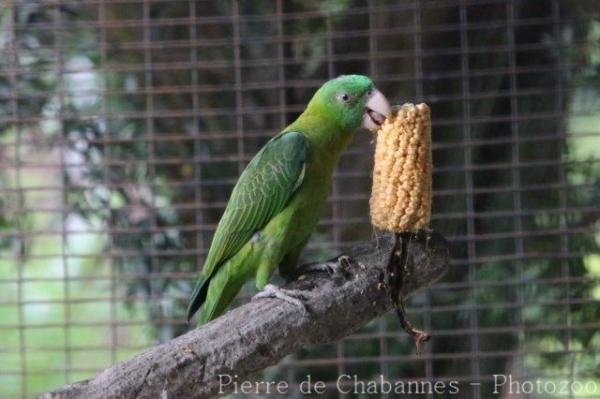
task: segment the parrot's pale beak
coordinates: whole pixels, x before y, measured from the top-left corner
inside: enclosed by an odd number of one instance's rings
[[[385,96],[377,89],[373,89],[367,101],[365,108],[365,112],[363,116],[363,127],[371,131],[376,131],[391,114],[391,108],[389,103]]]

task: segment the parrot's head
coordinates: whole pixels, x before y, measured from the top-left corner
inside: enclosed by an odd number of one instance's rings
[[[386,98],[380,91],[376,89],[371,79],[362,75],[342,75],[325,83],[315,94],[307,108],[312,109],[333,119],[344,131],[353,131],[362,126],[372,131],[377,129],[391,113],[391,108]]]

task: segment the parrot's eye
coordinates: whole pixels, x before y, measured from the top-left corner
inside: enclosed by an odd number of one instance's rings
[[[338,96],[339,100],[345,103],[349,102],[351,100],[351,96],[350,95],[346,93],[343,93]]]

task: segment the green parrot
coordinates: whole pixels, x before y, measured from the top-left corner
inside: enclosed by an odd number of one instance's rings
[[[390,106],[384,95],[376,89],[371,79],[361,75],[343,75],[322,85],[313,96],[303,113],[280,133],[269,140],[246,167],[235,186],[223,215],[218,225],[202,270],[197,280],[188,308],[188,322],[201,306],[198,323],[203,324],[221,315],[237,294],[247,279],[255,277],[257,288],[262,291],[277,266],[283,277],[292,278],[301,251],[308,241],[319,219],[320,212],[329,194],[334,170],[342,153],[352,140],[354,131],[362,125],[373,131],[391,114]],[[269,289],[273,291],[278,289],[269,284]]]

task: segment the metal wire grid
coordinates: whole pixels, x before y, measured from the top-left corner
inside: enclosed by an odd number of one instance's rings
[[[164,312],[150,320],[140,307],[160,308],[165,299],[186,300],[185,289],[164,291],[160,282],[189,281],[203,258],[232,183],[259,146],[301,111],[311,92],[326,78],[349,72],[369,72],[394,102],[426,100],[434,112],[435,210],[432,224],[453,243],[453,271],[447,280],[414,300],[408,313],[437,337],[419,358],[405,341],[399,344],[396,320],[385,318],[337,344],[296,355],[268,373],[283,373],[293,387],[307,370],[327,376],[328,387],[336,384],[332,374],[359,372],[366,379],[375,371],[392,379],[422,378],[465,382],[463,397],[485,397],[489,391],[490,363],[500,368],[493,371],[528,375],[528,358],[551,356],[572,362],[579,356],[597,354],[598,347],[572,348],[573,332],[596,331],[600,325],[595,318],[573,320],[572,308],[597,305],[597,299],[576,293],[599,282],[586,274],[571,275],[571,267],[591,250],[572,243],[595,232],[593,224],[568,223],[577,215],[598,215],[598,203],[581,203],[573,193],[589,193],[598,187],[592,180],[573,182],[566,175],[575,167],[597,163],[598,159],[573,159],[564,154],[565,142],[596,136],[594,131],[575,136],[566,129],[566,117],[589,114],[567,112],[565,102],[579,86],[565,78],[585,64],[581,61],[527,62],[551,48],[567,50],[582,43],[562,41],[562,26],[582,18],[573,14],[562,15],[563,4],[553,0],[542,15],[518,15],[525,1],[354,2],[340,13],[298,6],[282,0],[254,8],[246,3],[190,1],[169,2],[174,14],[164,13],[166,2],[152,0],[86,1],[83,7],[61,0],[42,2],[52,18],[27,24],[28,32],[46,32],[52,39],[38,45],[36,52],[52,52],[51,63],[24,65],[16,44],[23,28],[17,21],[18,2],[9,2],[12,40],[6,51],[10,60],[0,73],[11,81],[10,112],[0,116],[0,124],[14,126],[17,133],[5,140],[0,166],[15,177],[0,193],[11,200],[17,224],[0,230],[0,239],[16,239],[21,247],[4,249],[0,255],[15,273],[2,276],[0,286],[16,292],[0,299],[1,307],[17,316],[0,327],[6,343],[0,350],[8,365],[15,358],[17,367],[0,366],[0,379],[17,384],[6,396],[25,396],[52,387],[33,380],[45,375],[54,384],[91,376],[95,371],[151,345],[161,326],[186,328],[180,314]],[[367,135],[359,135],[338,170],[328,209],[308,252],[319,255],[337,253],[371,236],[367,208],[372,148]],[[81,143],[65,126],[100,121],[100,134],[85,138],[86,143],[102,149],[98,180],[74,181],[70,176],[88,168],[93,160],[69,157],[66,149]],[[144,201],[114,205],[73,203],[70,198],[88,194],[100,185],[107,190],[133,190],[140,182],[150,193]],[[91,29],[97,39],[98,61],[72,65],[66,59],[73,54],[71,35]],[[37,74],[53,74],[58,80],[52,91],[22,89],[19,82]],[[58,111],[52,116],[26,114],[26,102],[58,98]],[[528,346],[532,336],[557,333],[565,346],[553,351]],[[102,76],[100,85],[73,90],[64,83],[73,76],[91,72]],[[68,107],[73,96],[97,96],[100,106],[74,112]],[[73,225],[72,214],[103,213],[103,224]],[[79,253],[72,247],[82,237],[94,237],[105,245]],[[35,320],[35,307],[64,310],[59,320]],[[59,134],[48,136],[31,129],[53,118],[59,122]],[[323,50],[304,58],[293,51],[304,43],[323,44]],[[164,247],[156,239],[175,231],[183,238],[182,246]],[[528,309],[532,305],[557,317],[533,323]],[[508,112],[481,111],[480,104],[508,101]],[[36,242],[61,238],[53,250],[29,252]],[[143,168],[140,180],[121,180],[120,170]],[[553,97],[552,106],[532,110],[527,100]],[[60,220],[33,227],[25,224],[34,214]],[[94,318],[84,312],[98,305],[108,305],[106,317]],[[118,265],[146,260],[147,270],[125,271]],[[536,28],[547,33],[545,42],[517,33]],[[77,337],[93,329],[105,337],[92,344]],[[31,268],[36,263],[60,262],[61,272]],[[515,271],[510,277],[494,278],[488,265]],[[65,20],[64,7],[75,7],[84,20]],[[560,220],[548,228],[530,222],[541,216]],[[121,223],[136,212],[144,214],[144,225]],[[123,121],[139,124],[140,134],[130,134],[121,128]],[[113,83],[126,76],[137,78],[135,89]],[[143,294],[122,287],[142,281],[149,285]],[[42,341],[29,335],[52,332],[63,339]],[[555,296],[531,295],[526,287],[561,293]],[[56,284],[63,293],[51,296],[38,292]],[[483,44],[477,38],[497,32],[499,40]],[[547,204],[530,198],[558,196],[558,202]],[[23,181],[31,173],[46,173],[47,179]],[[529,76],[548,76],[545,81],[527,86]],[[141,240],[143,248],[122,247],[127,240]],[[506,80],[506,84],[487,88],[481,81]],[[45,354],[55,360],[51,367],[35,359]],[[573,379],[576,375],[572,366],[557,376]],[[96,262],[98,266],[81,273],[81,262]],[[125,154],[122,149],[141,144],[145,150]],[[503,61],[490,67],[483,60],[493,55]],[[43,157],[38,149],[57,150],[58,156]],[[488,7],[502,11],[491,19],[482,9]],[[128,99],[135,105],[121,110],[119,97]],[[490,341],[517,339],[512,345],[492,345]],[[484,316],[493,312],[510,315],[490,321]],[[164,270],[165,261],[189,266]],[[179,215],[167,223],[161,216],[165,211]],[[549,265],[559,273],[532,273]],[[260,58],[249,49],[254,45],[265,49]],[[301,71],[308,60],[316,65],[314,71]],[[497,294],[492,300],[481,300],[485,291]],[[299,26],[311,23],[316,27],[307,33]],[[138,329],[151,324],[155,327],[151,334]],[[551,149],[537,154],[530,149],[537,146]],[[124,310],[124,303],[133,303],[136,311]],[[172,31],[188,33],[171,40]],[[556,244],[540,248],[541,239]],[[397,363],[411,366],[399,373]],[[454,16],[436,23],[441,14]],[[496,128],[497,136],[481,133]],[[93,286],[92,296],[81,292]],[[445,34],[449,40],[431,40]]]

